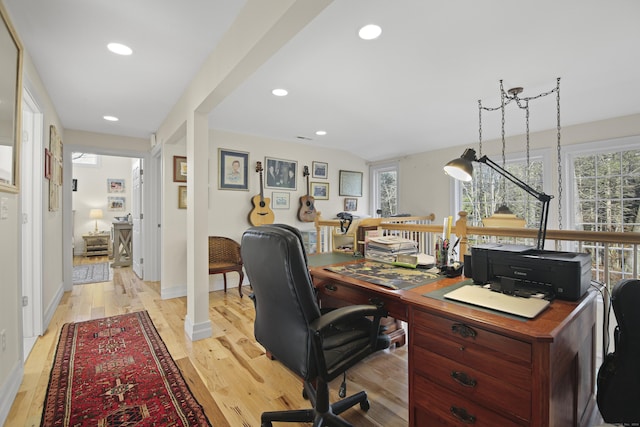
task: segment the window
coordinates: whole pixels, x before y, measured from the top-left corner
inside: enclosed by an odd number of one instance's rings
[[[579,230],[609,232],[625,232],[640,231],[640,140],[636,137],[610,141],[604,141],[597,144],[585,144],[572,148],[567,155],[569,182],[573,183],[568,196],[572,203],[568,203],[570,227]],[[594,279],[612,284],[624,278],[630,278],[633,274],[633,246],[617,245],[606,245],[596,242],[584,245],[584,250],[592,254]],[[607,257],[609,264],[609,277],[605,277],[604,266]]]
[[[91,153],[86,153],[72,152],[72,163],[75,165],[84,165],[99,166],[99,155]]]
[[[388,163],[371,166],[370,171],[372,191],[371,190],[372,198],[372,212],[376,212],[382,217],[388,217],[398,213],[398,165],[395,161],[394,163]]]
[[[537,200],[487,166],[479,163],[474,163],[474,176],[471,182],[458,182],[459,208],[467,212],[469,225],[476,226],[482,226],[482,219],[491,216],[500,206],[505,205],[517,216],[525,219],[527,227],[538,228],[541,211],[541,203]],[[505,160],[504,170],[505,169],[538,191],[543,191],[545,170],[544,166],[546,158],[540,153],[530,154],[529,168],[525,156],[511,156]],[[501,161],[491,158],[501,166]]]

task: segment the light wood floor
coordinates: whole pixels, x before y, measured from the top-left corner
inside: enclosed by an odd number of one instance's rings
[[[137,278],[130,268],[115,268],[113,281],[101,283],[78,285],[64,295],[47,330],[37,341],[25,365],[24,378],[7,420],[6,426],[39,426],[51,366],[61,327],[66,322],[81,321],[142,310],[148,311],[165,343],[214,427],[229,426],[260,427],[260,415],[263,411],[307,408],[309,403],[303,399],[301,381],[277,362],[267,359],[263,348],[253,339],[253,326],[254,312],[251,300],[246,297],[240,299],[235,286],[231,285],[229,293],[218,291],[210,293],[209,314],[213,328],[213,337],[191,343],[184,332],[184,318],[186,311],[186,298],[161,300],[159,282],[144,282]],[[364,389],[369,393],[371,408],[366,414],[357,407],[344,413],[344,417],[356,426],[406,426],[408,422],[407,347],[379,352],[347,371],[348,394]],[[80,258],[73,261],[79,263],[108,261],[105,256],[87,259]],[[332,385],[332,401],[337,400],[338,378]]]

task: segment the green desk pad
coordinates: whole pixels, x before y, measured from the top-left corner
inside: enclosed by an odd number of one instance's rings
[[[366,261],[361,263],[338,266],[330,266],[325,268],[326,270],[360,280],[394,289],[403,289],[405,290],[424,285],[442,279],[442,276],[424,271],[424,270],[399,267],[383,263],[371,261]]]
[[[472,308],[484,312],[497,314],[512,319],[526,321],[527,319],[522,317],[499,311],[479,306],[458,301],[456,301],[444,298],[444,295],[461,287],[467,285],[473,285],[473,279],[466,279],[468,280],[461,281],[446,287],[442,288],[423,294],[423,296],[432,298],[450,303]]]
[[[308,265],[311,267],[320,267],[328,265],[340,263],[357,260],[363,258],[360,256],[355,256],[349,253],[330,252],[321,253],[313,254],[308,256]]]

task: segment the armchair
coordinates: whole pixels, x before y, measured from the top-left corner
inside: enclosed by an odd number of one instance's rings
[[[227,289],[227,280],[226,273],[236,271],[239,275],[239,281],[238,290],[241,298],[243,296],[242,289],[242,283],[244,278],[243,265],[241,254],[240,245],[235,241],[227,237],[215,236],[209,236],[208,241],[209,263],[209,275],[214,274],[223,274],[224,286],[225,293]]]
[[[252,287],[256,313],[254,332],[257,341],[282,364],[304,380],[304,394],[312,403],[312,409],[268,412],[262,413],[261,427],[270,427],[274,421],[295,422],[313,422],[313,426],[351,426],[338,415],[358,403],[365,412],[370,407],[366,392],[362,391],[332,404],[329,401],[329,382],[372,353],[389,346],[389,338],[379,332],[380,318],[386,314],[383,309],[373,305],[358,305],[339,308],[323,314],[318,306],[314,289],[308,269],[306,256],[299,231],[287,225],[264,225],[248,229],[243,235],[241,249],[246,271]]]

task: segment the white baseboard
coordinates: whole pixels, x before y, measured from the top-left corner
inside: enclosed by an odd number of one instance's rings
[[[61,300],[64,293],[64,288],[63,283],[60,283],[54,297],[50,303],[46,308],[44,312],[43,323],[43,331],[46,331],[53,317],[55,312],[59,305]]]
[[[17,360],[10,371],[6,381],[0,388],[0,425],[4,425],[9,414],[12,405],[18,392],[24,375],[24,364]]]
[[[196,324],[193,324],[190,319],[189,316],[185,316],[185,325],[184,327],[185,331],[192,342],[195,341],[211,337],[212,335],[212,324],[210,320]]]

